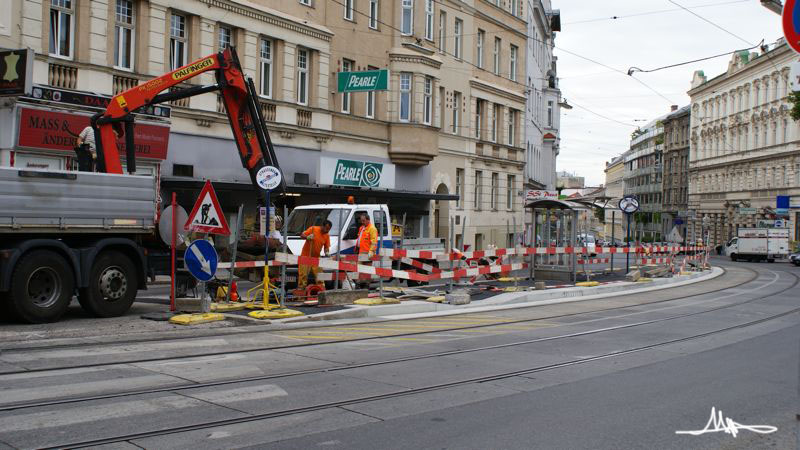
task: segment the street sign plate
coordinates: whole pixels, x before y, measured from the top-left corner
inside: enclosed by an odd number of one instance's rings
[[[783,31],[787,44],[796,52],[800,53],[800,5],[797,0],[785,0],[782,15],[782,25]]]
[[[622,198],[619,202],[619,209],[628,214],[635,213],[639,208],[639,200],[632,196],[627,196]]]
[[[256,173],[256,181],[261,188],[266,190],[270,190],[274,189],[280,185],[282,178],[280,170],[273,166],[264,166]]]
[[[222,210],[210,181],[207,180],[184,226],[185,230],[195,231],[225,235],[229,235],[230,231]]]
[[[173,212],[172,205],[169,205],[163,210],[159,219],[159,235],[164,243],[170,247],[171,243]],[[184,229],[180,227],[180,223],[184,223],[188,220],[188,216],[184,208],[178,205],[175,211],[176,215],[175,221],[176,225],[176,244],[182,244],[186,239],[186,233]]]
[[[388,90],[389,71],[385,68],[380,70],[375,70],[356,72],[339,72],[337,75],[337,82],[338,92],[357,92],[383,90]]]
[[[200,281],[207,281],[211,280],[216,272],[218,263],[218,256],[214,247],[207,240],[194,240],[186,250],[184,256],[185,265],[190,274]]]
[[[757,208],[743,207],[741,207],[737,209],[737,213],[741,215],[753,215],[757,214]]]

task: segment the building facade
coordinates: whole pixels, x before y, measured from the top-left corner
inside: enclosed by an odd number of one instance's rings
[[[609,200],[604,215],[604,223],[603,230],[605,238],[610,239],[613,234],[614,239],[622,239],[624,231],[622,226],[623,220],[623,215],[622,211],[618,209],[619,200],[624,196],[624,180],[625,168],[624,157],[620,155],[607,162],[605,170],[605,195]]]
[[[664,120],[664,142],[663,165],[662,197],[662,232],[666,240],[673,242],[681,242],[685,239],[688,215],[688,191],[690,116],[690,106],[685,106],[667,116]]]
[[[757,226],[760,221],[783,217],[788,219],[793,241],[799,238],[797,209],[789,210],[789,214],[776,210],[778,196],[789,197],[792,205],[800,206],[800,154],[797,123],[788,115],[792,105],[787,100],[791,89],[789,75],[791,65],[798,57],[781,39],[765,52],[758,53],[738,52],[734,54],[725,73],[709,80],[701,71],[695,72],[689,92],[691,99],[691,115],[689,209],[696,212],[695,232],[699,234],[702,226],[706,227],[712,245],[718,245],[735,235],[738,228]]]
[[[524,221],[521,191],[529,180],[546,183],[557,153],[558,97],[552,48],[554,14],[548,2],[424,0],[337,2],[313,0],[174,0],[13,0],[0,5],[0,12],[12,22],[0,29],[0,48],[32,48],[35,52],[34,85],[59,92],[58,98],[90,92],[102,100],[230,45],[235,45],[246,74],[255,80],[259,101],[289,187],[288,206],[341,201],[348,195],[355,195],[358,202],[388,202],[396,223],[406,217],[407,235],[448,237],[453,223],[457,243],[480,248],[506,245],[507,223]],[[204,180],[213,180],[225,210],[231,213],[243,202],[248,224],[255,222],[255,201],[248,174],[239,165],[223,105],[215,92],[171,102],[156,113],[142,119],[162,132],[160,158],[144,159],[140,173],[155,176],[165,196],[177,191],[180,204],[189,209]],[[20,144],[21,105],[4,108],[0,144],[0,165],[53,162],[53,168],[65,169],[74,135],[64,135],[65,145],[59,150]],[[386,91],[347,93],[337,92],[337,73],[387,68],[391,77]],[[381,168],[379,184],[354,186],[340,183],[331,168],[341,164],[358,164]],[[46,97],[28,99],[37,111],[55,108],[86,117],[102,109],[96,105],[65,105]],[[530,158],[527,118],[534,105],[541,135],[534,139],[554,160],[542,162]],[[536,73],[529,78],[537,82],[535,102],[529,105],[527,73],[535,59]],[[188,81],[186,86],[214,83],[209,72]],[[536,40],[528,39],[529,20],[535,21]],[[534,164],[541,168],[542,176],[527,177]]]
[[[637,196],[641,208],[634,215],[631,234],[638,240],[660,241],[662,237],[661,211],[662,197],[662,159],[664,147],[664,130],[663,121],[666,115],[654,120],[633,133],[630,143],[630,149],[623,155],[625,164],[624,185],[624,194]]]

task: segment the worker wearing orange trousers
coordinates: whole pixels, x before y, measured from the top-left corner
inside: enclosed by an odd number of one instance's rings
[[[330,254],[330,241],[329,232],[332,226],[331,221],[325,220],[321,226],[312,226],[303,232],[302,236],[306,241],[301,252],[301,256],[305,256],[318,258],[323,248],[325,256]],[[298,270],[298,289],[305,289],[308,283],[308,275],[310,271],[313,274],[316,284],[321,286],[324,284],[317,278],[321,269],[317,266],[312,266],[304,264],[300,264]]]

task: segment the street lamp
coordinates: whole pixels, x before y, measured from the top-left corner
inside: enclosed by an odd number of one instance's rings
[[[782,12],[783,6],[781,0],[760,0],[762,6],[775,13],[782,16]]]

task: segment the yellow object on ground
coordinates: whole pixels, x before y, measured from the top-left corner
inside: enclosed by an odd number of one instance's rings
[[[682,271],[681,270],[680,275],[691,275],[692,273],[693,272],[686,271]]]
[[[225,318],[222,314],[214,313],[201,313],[197,314],[186,314],[176,315],[170,318],[169,322],[174,324],[185,325],[193,325],[224,320]]]
[[[242,303],[225,303],[211,302],[211,311],[216,312],[237,311],[245,309],[246,305]]]
[[[528,287],[522,286],[516,287],[510,286],[512,287],[507,287],[503,288],[504,293],[505,292],[523,292],[528,290]]]
[[[596,281],[587,281],[585,282],[578,282],[577,281],[576,286],[583,287],[589,287],[598,286],[600,283]]]
[[[500,277],[502,278],[498,278],[496,281],[502,282],[506,282],[523,281],[526,279],[522,277]]]
[[[425,299],[425,300],[429,302],[441,303],[441,302],[445,301],[445,296],[432,296]]]
[[[353,303],[357,305],[372,306],[378,305],[395,304],[399,304],[400,300],[393,298],[388,298],[384,297],[383,299],[379,298],[364,298],[355,300]]]
[[[650,278],[642,277],[637,280],[637,282],[649,282],[653,281],[652,278]]]
[[[279,319],[295,317],[304,316],[304,313],[294,310],[284,308],[282,309],[273,309],[269,310],[253,311],[247,314],[248,316],[253,318],[260,319]]]
[[[269,304],[265,306],[263,302],[249,302],[244,304],[246,309],[263,310],[272,310],[281,308],[279,304]]]

